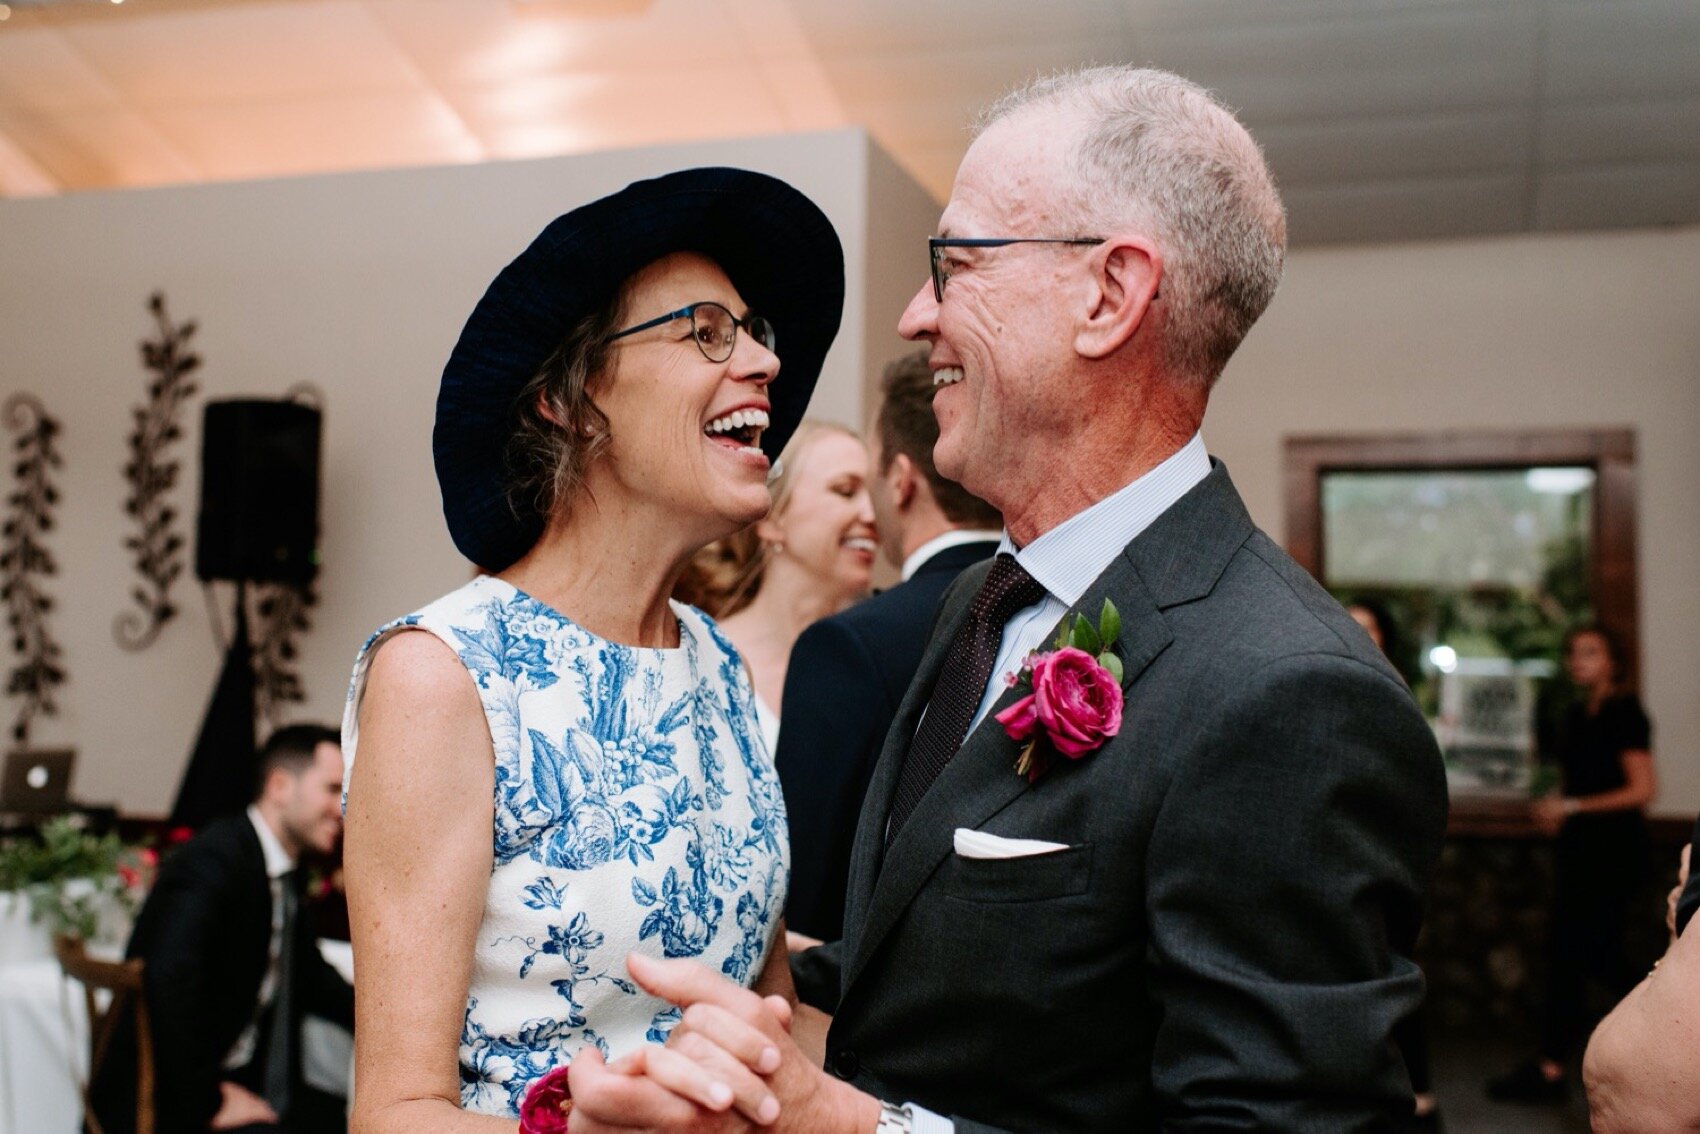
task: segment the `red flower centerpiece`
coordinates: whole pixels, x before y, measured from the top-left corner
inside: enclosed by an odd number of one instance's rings
[[[1096,628],[1078,614],[1071,624],[1065,621],[1054,651],[1029,654],[1011,683],[1030,691],[995,717],[1012,739],[1025,743],[1015,769],[1033,783],[1046,771],[1057,754],[1076,760],[1096,750],[1119,731],[1123,711],[1122,665],[1111,649],[1120,629],[1119,613],[1107,598]]]

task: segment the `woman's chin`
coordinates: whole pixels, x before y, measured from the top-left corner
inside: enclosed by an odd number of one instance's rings
[[[759,521],[767,515],[771,507],[771,497],[764,483],[751,489],[723,494],[713,510],[725,529],[715,539],[722,538]]]

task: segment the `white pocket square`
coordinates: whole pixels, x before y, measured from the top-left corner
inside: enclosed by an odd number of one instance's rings
[[[1069,849],[1067,844],[1030,839],[1007,838],[974,829],[958,828],[954,832],[954,847],[956,855],[972,859],[1008,859],[1046,854]]]

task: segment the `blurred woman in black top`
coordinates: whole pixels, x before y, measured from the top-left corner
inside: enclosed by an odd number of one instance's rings
[[[1564,665],[1577,695],[1557,733],[1553,753],[1564,777],[1561,796],[1536,801],[1533,818],[1554,838],[1555,893],[1550,930],[1550,967],[1540,1059],[1490,1084],[1490,1094],[1505,1101],[1561,1101],[1566,1095],[1565,1067],[1589,1027],[1585,997],[1589,978],[1600,981],[1616,1000],[1634,984],[1622,950],[1628,904],[1646,868],[1646,831],[1644,810],[1656,792],[1649,721],[1636,695],[1621,685],[1622,655],[1614,636],[1598,625],[1573,629],[1564,640]]]

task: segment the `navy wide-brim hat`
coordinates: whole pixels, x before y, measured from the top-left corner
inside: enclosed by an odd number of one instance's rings
[[[766,316],[774,328],[781,372],[767,390],[772,412],[760,446],[774,461],[802,419],[829,347],[839,327],[845,288],[842,247],[825,213],[800,192],[772,176],[730,168],[699,168],[641,181],[555,219],[492,283],[466,323],[442,375],[433,436],[434,460],[448,526],[459,552],[487,571],[500,571],[524,555],[542,535],[545,519],[528,500],[509,500],[507,450],[515,430],[517,396],[580,318],[604,307],[632,274],[670,253],[700,252],[721,266],[752,312]]]

